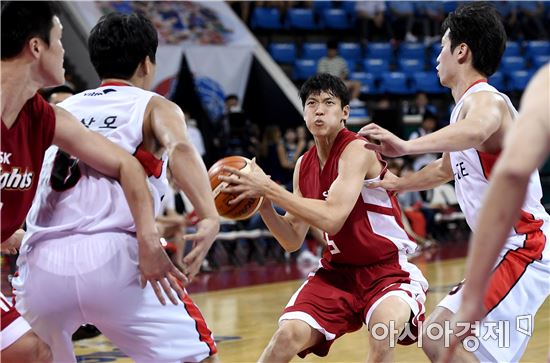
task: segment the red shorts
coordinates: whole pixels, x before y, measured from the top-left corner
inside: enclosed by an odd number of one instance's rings
[[[311,353],[321,356],[326,356],[333,341],[344,334],[358,330],[364,324],[368,325],[370,317],[375,308],[388,296],[398,296],[408,303],[411,309],[410,331],[406,341],[399,341],[408,345],[416,340],[418,322],[424,320],[424,312],[425,292],[428,286],[427,282],[418,268],[412,264],[408,263],[404,255],[392,262],[368,266],[339,266],[335,269],[329,270],[322,268],[311,274],[289,301],[279,321],[295,319],[304,321],[313,328],[325,335],[325,341],[299,353],[300,358]]]
[[[6,298],[0,291],[0,306],[1,328],[0,334],[1,350],[4,350],[16,341],[27,332],[31,329],[30,325],[22,318],[8,298]]]

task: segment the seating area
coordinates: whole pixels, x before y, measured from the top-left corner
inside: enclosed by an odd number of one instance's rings
[[[422,43],[404,42],[395,47],[388,43],[369,43],[366,47],[357,42],[344,41],[339,43],[338,47],[339,55],[346,59],[351,73],[349,78],[361,81],[363,92],[371,94],[391,93],[400,94],[413,94],[419,91],[436,94],[447,92],[440,86],[435,69],[437,64],[436,60],[440,50],[440,45],[436,43],[426,46]],[[502,60],[500,69],[490,78],[490,82],[499,89],[503,91],[523,91],[527,81],[537,69],[550,60],[550,41],[509,42]],[[292,67],[291,78],[298,83],[315,74],[318,60],[327,54],[327,48],[326,43],[320,42],[273,42],[268,45],[268,50],[274,60],[280,64]]]
[[[361,81],[363,94],[378,95],[396,92],[396,95],[411,95],[417,92],[425,92],[435,95],[443,94],[447,91],[439,85],[435,69],[440,48],[439,37],[440,19],[460,5],[459,1],[428,2],[420,1],[383,1],[371,6],[369,11],[382,11],[385,23],[392,29],[383,40],[373,40],[362,31],[365,20],[365,12],[369,7],[356,1],[323,1],[316,0],[304,2],[256,2],[252,4],[250,15],[247,21],[252,31],[266,47],[272,56],[295,83],[299,84],[315,73],[318,60],[327,53],[326,40],[339,39],[338,53],[347,61],[351,78]],[[489,79],[496,87],[505,92],[523,92],[526,81],[537,69],[550,60],[550,42],[546,34],[550,34],[550,2],[525,1],[521,2],[493,2],[503,17],[509,39],[500,70]],[[401,33],[393,28],[399,28],[401,23],[412,24]]]

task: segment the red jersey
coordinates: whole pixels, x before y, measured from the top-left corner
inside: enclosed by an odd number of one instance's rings
[[[324,267],[330,269],[340,264],[351,265],[371,265],[397,258],[399,250],[409,253],[415,251],[416,245],[404,230],[401,220],[401,212],[396,197],[391,193],[381,188],[370,189],[366,186],[371,182],[380,180],[385,172],[385,167],[380,176],[370,180],[365,180],[363,187],[355,205],[338,234],[332,235],[324,233],[328,246],[323,255],[322,263]],[[316,147],[311,148],[302,158],[300,169],[299,187],[303,197],[324,200],[328,194],[328,190],[338,175],[338,165],[341,154],[349,143],[357,139],[363,139],[356,134],[346,129],[342,129],[337,136],[331,149],[327,161],[321,171],[317,154]]]
[[[11,236],[23,223],[32,203],[36,191],[45,151],[52,143],[55,131],[55,114],[53,108],[38,93],[25,103],[12,127],[8,129],[2,120],[1,131],[0,159],[1,167],[0,171],[1,203],[1,238],[2,242]]]

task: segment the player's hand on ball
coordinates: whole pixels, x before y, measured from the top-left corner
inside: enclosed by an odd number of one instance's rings
[[[234,204],[239,202],[246,198],[257,198],[265,195],[266,191],[269,187],[271,179],[256,163],[254,158],[251,162],[251,166],[250,171],[246,172],[230,167],[224,165],[223,170],[232,174],[228,176],[221,174],[218,178],[223,181],[229,183],[228,187],[224,188],[223,192],[234,194],[239,194],[228,203]]]
[[[188,282],[187,278],[171,261],[160,243],[160,238],[156,234],[152,236],[148,242],[143,241],[148,238],[138,236],[139,243],[139,268],[141,275],[141,287],[144,288],[149,281],[161,305],[166,305],[165,295],[174,305],[178,305],[178,296],[184,296],[183,286]],[[178,294],[175,297],[172,289]]]

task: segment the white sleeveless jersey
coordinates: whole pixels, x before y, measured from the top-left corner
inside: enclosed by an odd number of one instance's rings
[[[107,177],[75,159],[62,155],[57,147],[49,147],[45,156],[37,193],[27,219],[27,231],[24,242],[29,245],[37,241],[54,239],[75,234],[89,234],[109,232],[135,232],[135,225],[122,189],[118,181]],[[85,91],[73,96],[58,105],[70,112],[88,128],[100,133],[139,159],[149,177],[149,188],[154,201],[155,214],[158,215],[167,186],[166,173],[167,157],[165,153],[161,160],[140,148],[143,141],[143,121],[146,108],[151,98],[157,94],[134,87],[118,85],[105,85],[96,89]],[[97,153],[102,154],[102,150],[98,148]]]
[[[475,229],[478,215],[483,205],[484,198],[488,187],[488,180],[493,166],[499,155],[490,154],[471,149],[449,153],[455,181],[455,188],[458,201],[470,228]],[[525,231],[533,228],[526,228],[526,224],[530,224],[535,229],[545,229],[549,226],[550,217],[546,212],[540,201],[542,197],[542,190],[538,170],[531,175],[522,211],[521,218],[510,233],[505,248],[510,249],[515,249],[524,245],[525,241]],[[477,92],[493,92],[501,95],[506,102],[514,119],[518,115],[509,98],[484,81],[474,85],[465,93],[456,105],[452,112],[450,122],[451,124],[459,122],[458,118],[465,99],[470,95]]]

